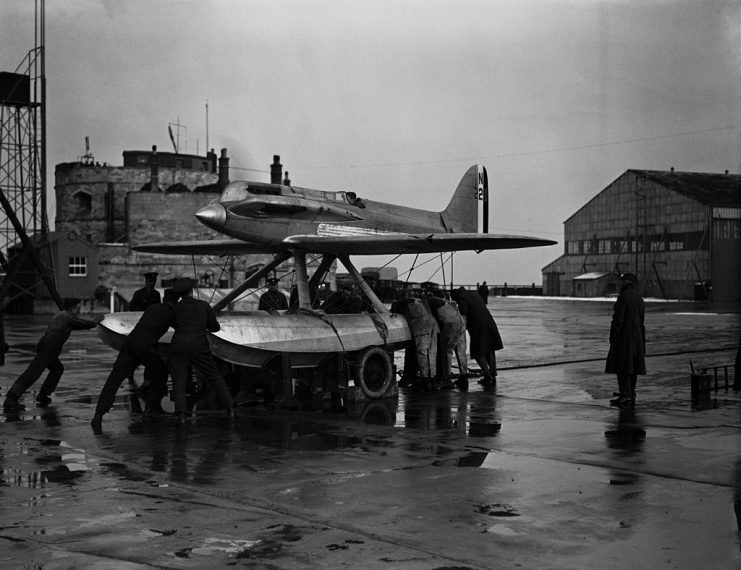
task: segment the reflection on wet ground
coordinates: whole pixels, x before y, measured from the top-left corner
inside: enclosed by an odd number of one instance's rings
[[[348,567],[381,568],[509,567],[620,568],[628,562],[640,567],[737,567],[741,561],[737,518],[741,491],[741,396],[724,389],[693,401],[690,397],[688,352],[698,367],[733,361],[741,327],[737,313],[705,314],[667,303],[648,306],[649,374],[639,379],[636,408],[619,410],[608,405],[616,382],[602,372],[611,303],[494,298],[490,305],[504,337],[497,387],[484,390],[472,380],[470,391],[417,392],[401,388],[398,398],[348,403],[342,411],[275,411],[259,405],[242,406],[233,420],[216,413],[198,413],[183,430],[169,417],[147,418],[140,413],[140,402],[124,385],[99,437],[88,426],[99,389],[115,355],[90,333],[74,333],[62,358],[67,369],[49,409],[33,407],[33,394],[26,395],[27,411],[5,416],[0,431],[0,491],[15,508],[0,515],[0,565],[8,565],[4,552],[27,567],[50,560],[60,561],[56,567],[94,567],[104,560],[161,567],[191,568],[236,565],[267,568]],[[5,391],[30,359],[46,319],[10,319],[7,323],[12,350],[0,374],[0,386]]]

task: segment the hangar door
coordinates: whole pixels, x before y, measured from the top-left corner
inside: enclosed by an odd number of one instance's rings
[[[712,255],[712,273],[713,300],[720,301],[741,301],[741,209],[730,208],[714,209]],[[719,213],[724,216],[716,218]]]

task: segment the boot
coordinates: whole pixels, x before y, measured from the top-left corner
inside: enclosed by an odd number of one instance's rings
[[[94,433],[94,434],[98,435],[102,434],[102,421],[103,413],[96,412],[91,420],[91,427]]]
[[[458,388],[459,390],[464,392],[468,391],[469,385],[468,377],[466,376],[461,376],[456,380],[455,384]]]
[[[4,402],[4,412],[12,412],[23,411],[26,409],[25,406],[18,401],[18,397],[12,393],[8,393]]]
[[[449,377],[445,377],[441,382],[440,385],[440,389],[443,390],[451,390],[455,387]]]
[[[38,394],[36,400],[38,407],[42,407],[42,408],[46,407],[51,403],[51,399],[50,396],[42,392]]]

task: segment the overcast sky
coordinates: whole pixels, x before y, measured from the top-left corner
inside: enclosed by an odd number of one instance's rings
[[[53,180],[54,165],[75,160],[85,153],[85,136],[97,161],[121,166],[123,150],[157,148],[172,151],[167,124],[178,122],[188,128],[179,130],[180,152],[205,154],[206,147],[229,149],[233,179],[267,180],[272,155],[278,154],[295,185],[330,190],[351,190],[367,198],[438,210],[443,209],[463,173],[473,163],[487,166],[492,196],[490,232],[532,235],[557,240],[558,246],[511,252],[456,253],[455,282],[541,283],[541,268],[563,253],[563,221],[629,168],[741,173],[741,4],[736,0],[357,0],[51,0],[46,2],[46,55],[49,179]],[[13,71],[34,45],[34,3],[27,0],[3,0],[0,22],[0,71]],[[430,263],[413,275],[412,281],[441,280]],[[380,264],[376,258],[359,258],[358,267]]]

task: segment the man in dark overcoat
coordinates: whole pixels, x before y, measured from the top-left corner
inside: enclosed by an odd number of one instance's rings
[[[173,291],[181,296],[181,300],[174,306],[174,333],[171,341],[168,362],[172,376],[175,411],[178,417],[178,423],[184,424],[186,420],[186,389],[189,370],[189,365],[196,369],[213,389],[229,415],[233,415],[233,401],[225,381],[219,371],[209,346],[207,332],[216,332],[221,329],[215,314],[208,302],[194,298],[192,289],[195,285],[194,280],[187,278],[180,278],[172,286]]]
[[[479,365],[483,373],[483,379],[481,383],[485,386],[494,386],[497,377],[496,351],[503,349],[503,343],[495,321],[481,297],[475,292],[469,291],[461,287],[453,291],[452,296],[457,303],[460,311],[466,320],[466,325],[470,338],[470,348],[471,356]]]
[[[610,346],[606,362],[605,373],[617,375],[619,395],[610,403],[619,406],[633,403],[635,399],[635,389],[637,381],[637,375],[646,375],[645,358],[645,334],[644,317],[645,311],[644,302],[637,289],[637,277],[632,273],[625,273],[621,276],[621,289],[613,310],[613,314],[610,329]]]

